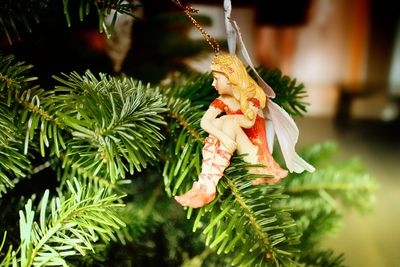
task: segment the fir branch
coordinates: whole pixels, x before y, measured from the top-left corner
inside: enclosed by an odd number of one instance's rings
[[[253,186],[251,180],[256,177],[245,170],[250,166],[236,157],[232,161],[218,187],[218,196],[216,200],[199,210],[194,221],[193,229],[197,229],[203,223],[207,221],[202,233],[206,235],[206,245],[216,250],[218,254],[223,253],[232,256],[231,264],[235,266],[269,266],[270,264],[287,266],[294,263],[293,258],[296,252],[294,245],[298,243],[299,237],[294,221],[285,209],[277,208],[276,204],[286,197],[277,191],[279,187],[270,185],[262,186]],[[188,216],[192,216],[192,210],[189,210]]]
[[[39,148],[42,156],[44,157],[46,149],[51,146],[57,156],[60,156],[60,151],[66,148],[62,131],[65,126],[60,120],[53,115],[56,108],[51,106],[51,97],[54,93],[54,91],[46,91],[37,87],[33,87],[24,91],[19,95],[16,96],[16,102],[23,108],[21,116],[20,124],[26,124],[26,128],[24,148],[24,152],[27,153],[31,142],[35,137],[35,131],[39,128],[40,130],[39,135]],[[51,138],[54,142],[50,142]]]
[[[199,131],[199,123],[202,113],[191,109],[184,110],[186,111],[176,112],[181,116],[171,116],[172,119],[176,119],[178,122],[171,120],[168,124],[169,137],[165,144],[166,148],[166,162],[164,166],[163,175],[164,179],[165,189],[168,195],[175,195],[180,187],[184,179],[196,180],[200,171],[201,160],[200,155],[201,155],[202,141],[201,136],[204,135],[204,131]],[[189,185],[185,183],[185,188],[188,189]],[[195,124],[192,120],[195,120]],[[186,123],[182,123],[183,120]]]
[[[15,62],[14,56],[10,55],[11,56],[1,57],[0,62],[0,71],[1,76],[0,83],[0,98],[7,99],[7,105],[12,109],[17,109],[17,105],[21,105],[23,109],[16,113],[14,119],[18,129],[18,132],[22,132],[25,127],[25,132],[24,153],[27,154],[29,143],[34,137],[35,130],[40,127],[40,150],[43,157],[45,153],[45,146],[49,147],[49,138],[54,138],[54,143],[56,154],[59,154],[60,148],[58,147],[64,145],[60,131],[60,122],[45,110],[47,106],[49,96],[54,92],[50,91],[45,91],[37,86],[33,86],[29,83],[37,78],[28,74],[33,65],[27,65],[23,62]],[[4,95],[5,91],[7,91],[7,95]]]
[[[92,4],[96,7],[99,18],[99,31],[102,32],[104,31],[109,38],[112,35],[117,18],[118,14],[125,14],[130,16],[136,19],[137,18],[134,14],[134,10],[139,7],[142,7],[142,4],[136,3],[128,2],[124,0],[94,0]],[[80,10],[80,17],[81,21],[83,12],[81,10],[86,9],[86,14],[90,13],[89,12],[89,6],[86,0],[81,0]],[[112,16],[111,24],[107,25],[103,22],[107,16]],[[66,7],[65,4],[68,1],[64,1],[64,11]],[[68,22],[68,16],[66,12],[67,20]]]
[[[121,194],[125,194],[126,190],[126,186],[131,183],[131,179],[125,179],[119,180],[112,182],[105,169],[100,170],[97,175],[92,175],[92,172],[82,167],[76,167],[70,158],[66,157],[62,154],[59,161],[53,162],[52,165],[55,168],[58,175],[58,179],[60,182],[59,187],[58,185],[59,190],[63,190],[67,184],[69,177],[75,177],[78,181],[80,183],[92,188],[94,191],[103,190],[110,194],[113,193]]]
[[[309,197],[317,199],[323,199],[329,205],[337,207],[341,200],[348,208],[355,207],[361,211],[371,210],[375,202],[374,193],[377,189],[377,183],[367,174],[365,169],[358,159],[353,159],[342,162],[337,162],[333,165],[331,158],[337,149],[332,143],[328,142],[310,147],[304,154],[304,158],[313,164],[317,166],[315,173],[305,173],[301,175],[301,179],[297,178],[298,175],[289,176],[284,182],[286,184],[285,189],[285,193],[295,197]],[[308,206],[303,203],[301,209]],[[324,162],[329,162],[329,165],[324,164]],[[318,156],[318,161],[315,160]]]
[[[1,267],[6,266],[11,266],[13,263],[14,258],[15,258],[13,254],[13,249],[12,245],[9,246],[7,252],[3,253],[2,251],[5,244],[7,235],[7,231],[5,231],[3,235],[3,239],[0,245],[0,255],[4,258],[0,261],[0,265]]]
[[[292,212],[293,217],[296,219],[296,223],[298,227],[300,232],[302,232],[301,240],[301,244],[299,245],[299,249],[306,253],[312,251],[314,254],[324,236],[328,234],[332,234],[337,232],[340,227],[340,223],[343,216],[339,211],[332,208],[324,209],[323,205],[321,208],[312,210],[306,210],[301,213],[296,212]]]
[[[17,103],[24,108],[19,123],[21,130],[25,124],[26,132],[24,152],[27,153],[29,144],[36,136],[35,131],[39,128],[39,146],[41,155],[45,156],[46,147],[50,147],[58,157],[61,157],[61,151],[65,150],[64,157],[64,165],[69,162],[73,162],[73,168],[85,169],[86,176],[96,177],[98,173],[103,167],[109,171],[103,175],[113,182],[120,177],[124,177],[127,170],[132,174],[135,168],[140,171],[149,162],[156,159],[156,152],[159,143],[163,138],[159,125],[165,124],[160,114],[165,111],[164,104],[157,90],[142,85],[130,79],[124,79],[108,78],[102,74],[99,81],[89,72],[82,77],[76,73],[65,75],[70,81],[57,78],[61,81],[74,87],[60,86],[54,91],[45,91],[36,87],[28,88],[23,84],[31,80],[23,76],[27,68],[22,63],[12,64],[13,56],[3,60],[5,73],[15,71],[19,76],[15,74],[8,82],[9,94],[13,93]],[[21,69],[20,73],[14,69]],[[75,138],[69,138],[70,134]],[[67,144],[64,138],[68,138]]]
[[[171,84],[170,87],[163,90],[163,94],[169,99],[175,99],[190,100],[193,106],[197,106],[207,108],[212,101],[218,96],[216,91],[212,85],[213,76],[209,73],[203,74],[196,74],[185,78],[185,76]]]
[[[63,0],[61,5],[60,1],[52,0],[4,0],[0,5],[0,33],[5,35],[10,45],[16,40],[14,39],[20,40],[21,36],[21,28],[24,27],[27,32],[32,33],[32,23],[34,22],[38,25],[40,16],[45,16],[51,12],[61,15],[63,12],[68,26],[71,27],[71,8],[79,14],[79,20],[83,21],[85,16],[88,16],[91,8],[95,8],[97,12],[99,23],[99,31],[106,33],[108,37],[112,35],[118,14],[126,14],[135,18],[136,18],[134,11],[143,5],[142,4],[121,0],[80,0],[79,4],[73,1],[71,5],[69,0]],[[112,21],[110,25],[106,25],[104,21],[107,16],[112,16]]]
[[[8,107],[2,102],[0,102],[0,198],[2,193],[6,193],[8,188],[13,188],[16,183],[22,178],[31,173],[31,164],[28,158],[22,151],[23,144],[22,139],[16,126],[14,125],[15,113],[10,111]]]
[[[21,249],[18,260],[22,266],[43,265],[66,265],[65,257],[77,254],[85,255],[87,251],[93,250],[93,243],[98,241],[99,239],[107,241],[111,239],[115,240],[115,231],[125,224],[116,216],[116,208],[124,206],[121,204],[117,203],[122,196],[110,195],[106,195],[103,190],[94,192],[89,188],[84,188],[75,180],[73,184],[68,181],[69,196],[62,196],[54,198],[49,202],[49,190],[46,191],[41,201],[39,221],[35,221],[35,213],[33,209],[31,199],[25,206],[25,212],[20,211],[20,223]],[[51,214],[46,214],[48,209]]]
[[[125,177],[125,172],[133,173],[135,169],[139,171],[149,163],[156,160],[160,141],[164,139],[160,126],[166,124],[161,114],[166,111],[164,102],[157,89],[143,86],[140,82],[125,78],[121,79],[114,78],[101,74],[99,80],[88,71],[84,76],[74,73],[64,75],[65,79],[54,77],[65,85],[56,87],[56,95],[52,98],[53,106],[57,108],[56,114],[71,133],[74,138],[67,143],[66,156],[70,162],[74,162],[73,168],[83,167],[94,176],[104,167],[107,171],[107,175],[113,183],[117,179]]]
[[[51,98],[55,91],[46,91],[36,86],[24,90],[15,92],[16,104],[20,105],[23,109],[21,111],[19,124],[22,125],[26,124],[24,127],[26,128],[25,132],[24,153],[28,152],[30,142],[35,138],[35,131],[39,128],[40,130],[39,135],[39,148],[42,156],[44,157],[46,148],[50,146],[50,140],[52,139],[52,148],[55,152],[57,156],[60,156],[60,151],[66,148],[63,136],[62,130],[65,126],[59,119],[54,116],[56,108],[52,103]]]
[[[6,0],[1,2],[0,7],[0,33],[5,34],[10,45],[16,40],[14,39],[20,39],[20,28],[23,27],[30,33],[32,32],[31,26],[32,22],[39,23],[39,18],[38,13],[42,10],[48,7],[51,1],[49,0],[44,0],[40,1],[36,0]]]
[[[302,232],[301,243],[299,247],[303,252],[296,260],[307,265],[314,266],[342,266],[343,256],[333,257],[331,251],[319,251],[318,246],[322,237],[327,234],[336,232],[338,230],[343,214],[340,203],[344,203],[346,208],[355,208],[361,211],[371,210],[374,205],[374,193],[377,188],[376,182],[368,175],[363,167],[358,160],[349,160],[343,163],[339,162],[333,163],[332,157],[337,150],[337,146],[330,142],[326,142],[312,146],[307,149],[302,153],[304,158],[316,167],[315,173],[293,174],[283,181],[284,187],[283,192],[291,197],[279,203],[281,208],[288,208],[292,210],[292,214],[296,221],[300,231]]]
[[[76,167],[73,163],[70,158],[62,156],[62,167],[61,165],[59,173],[63,172],[59,180],[61,180],[60,187],[61,188],[63,187],[68,179],[68,176],[75,177],[83,184],[90,184],[94,189],[105,188],[114,191],[118,184],[111,182],[109,177],[100,175],[104,173],[100,173],[99,175],[92,175],[92,173],[86,169],[81,167]],[[122,181],[117,181],[120,182]]]
[[[303,84],[302,83],[298,84],[296,80],[282,74],[280,70],[271,71],[266,68],[258,68],[257,70],[261,77],[272,87],[276,94],[276,96],[273,100],[289,113],[290,115],[295,116],[302,116],[306,112],[306,108],[307,104],[303,99],[307,97],[307,93]],[[250,72],[251,76],[253,74]]]
[[[204,138],[203,139],[195,129],[196,126],[191,126],[193,122],[198,125],[203,114],[199,113],[192,113],[191,111],[200,108],[198,107],[191,107],[191,104],[189,100],[184,101],[180,99],[176,99],[174,103],[170,105],[169,113],[172,119],[178,122],[185,130],[191,134],[196,141],[202,142]]]
[[[337,256],[333,255],[333,252],[329,250],[324,250],[326,251],[313,251],[308,253],[304,253],[300,262],[305,263],[305,266],[312,267],[344,267],[344,258],[343,254],[341,254]]]
[[[54,119],[53,116],[48,114],[48,113],[38,106],[35,106],[32,102],[24,101],[20,99],[18,99],[18,102],[21,106],[35,115],[36,115],[44,120],[48,121],[52,121],[54,125],[60,125],[60,123],[59,121]],[[34,94],[37,96],[38,96],[38,94]],[[31,94],[29,93],[28,93],[29,95]]]
[[[29,75],[29,70],[34,66],[25,64],[25,62],[15,62],[15,55],[9,55],[5,56],[0,53],[0,99],[7,99],[8,106],[10,106],[13,99],[18,94],[19,90],[23,90],[30,87],[30,82],[38,79]]]

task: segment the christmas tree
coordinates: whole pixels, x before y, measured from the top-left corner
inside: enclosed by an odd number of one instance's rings
[[[343,256],[330,250],[320,250],[319,245],[323,237],[337,228],[342,216],[341,204],[362,211],[372,209],[376,184],[366,173],[359,161],[334,162],[335,144],[327,142],[303,149],[301,156],[316,167],[315,173],[291,174],[279,183],[254,186],[250,181],[256,177],[245,169],[250,165],[243,160],[243,155],[234,155],[217,188],[217,200],[199,209],[185,209],[178,205],[172,197],[188,190],[200,173],[201,151],[206,133],[200,128],[200,120],[209,104],[216,96],[210,73],[195,73],[187,70],[180,75],[170,77],[169,82],[157,83],[170,70],[160,69],[164,75],[156,73],[157,67],[139,69],[136,65],[131,73],[103,74],[88,70],[65,73],[47,73],[55,85],[44,89],[33,74],[35,67],[4,53],[0,55],[0,203],[2,241],[0,247],[0,266],[229,266],[343,266]],[[34,18],[40,19],[45,10],[60,11],[55,1],[18,1],[4,1],[0,9],[1,32],[11,43],[23,35],[24,28],[30,29]],[[63,2],[62,8],[69,24],[73,13],[78,11],[82,21],[93,9],[101,31],[112,34],[118,14],[131,14],[139,5],[118,0],[95,1]],[[307,91],[302,84],[280,72],[259,68],[258,73],[274,89],[277,97],[273,100],[293,116],[303,116],[307,106],[303,101]],[[137,78],[153,76],[157,77],[152,85]],[[113,18],[107,27],[104,22],[106,16]],[[198,52],[199,48],[183,55],[190,56]],[[176,68],[182,73],[182,63]],[[281,162],[278,151],[274,156]]]

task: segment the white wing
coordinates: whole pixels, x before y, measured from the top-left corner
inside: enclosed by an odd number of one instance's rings
[[[290,172],[302,173],[305,170],[312,172],[316,169],[304,160],[297,154],[295,150],[295,146],[297,142],[299,134],[298,128],[293,120],[285,110],[275,103],[272,100],[268,99],[267,108],[268,106],[268,116],[272,121],[273,127],[275,130],[276,134],[286,165]]]
[[[273,153],[274,142],[275,138],[275,131],[274,126],[272,121],[266,113],[268,112],[265,112],[264,115],[265,119],[266,135],[268,147],[271,154]],[[266,110],[268,109],[263,109]]]

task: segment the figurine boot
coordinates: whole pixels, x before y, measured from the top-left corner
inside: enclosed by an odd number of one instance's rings
[[[231,157],[234,151],[230,151],[224,146],[221,143],[218,139],[212,136],[206,138],[202,153],[203,157],[201,173],[197,182],[194,182],[192,188],[187,192],[180,196],[175,196],[175,200],[183,206],[188,206],[192,208],[199,208],[209,203],[215,199],[216,195],[216,187],[220,178],[221,178],[225,169],[229,166]]]

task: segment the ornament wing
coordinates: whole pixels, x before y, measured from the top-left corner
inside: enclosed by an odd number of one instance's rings
[[[302,173],[305,170],[312,172],[316,169],[304,160],[297,154],[295,150],[295,146],[297,142],[299,134],[298,128],[293,120],[285,110],[275,103],[272,100],[268,99],[268,107],[269,117],[272,121],[273,126],[284,158],[286,165],[290,172]]]
[[[272,120],[266,117],[266,114],[264,114],[265,118],[266,136],[267,141],[269,150],[271,154],[273,153],[273,149],[275,137],[275,130],[273,125]]]

